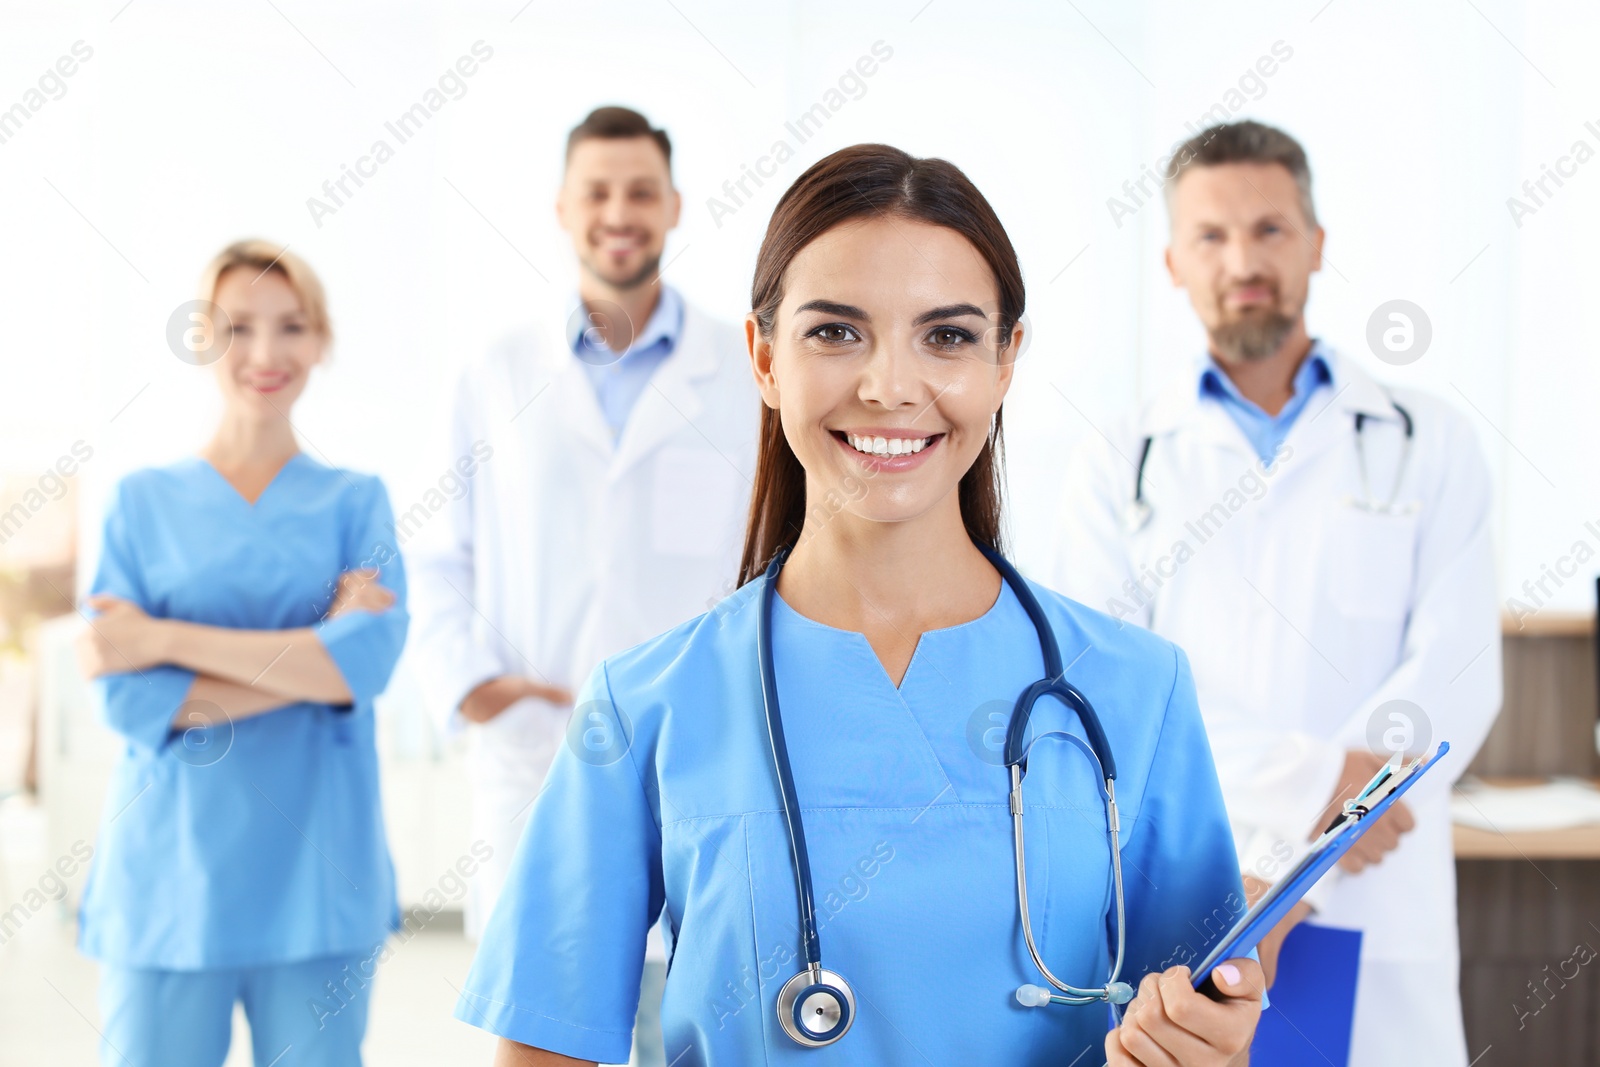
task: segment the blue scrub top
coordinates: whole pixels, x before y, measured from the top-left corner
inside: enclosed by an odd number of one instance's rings
[[[170,727],[196,675],[172,664],[100,677],[91,687],[100,714],[127,741],[112,778],[81,908],[79,946],[86,955],[123,966],[185,970],[270,964],[369,950],[398,926],[398,905],[380,804],[372,702],[392,674],[407,632],[406,586],[386,492],[376,477],[330,468],[297,453],[252,506],[207,461],[197,458],[133,473],[120,481],[106,514],[101,559],[90,590],[133,600],[152,616],[248,630],[314,627],[355,697],[353,706],[299,703],[231,724],[175,731]],[[396,593],[396,605],[382,613],[357,611],[323,622],[339,574],[366,565],[380,568],[379,582]]]
[[[839,1043],[803,1050],[778,1029],[777,990],[801,968],[795,881],[764,720],[755,639],[760,581],[747,584],[711,612],[601,664],[581,691],[566,740],[533,811],[456,1010],[457,1017],[514,1040],[588,1061],[627,1061],[647,932],[659,913],[671,952],[661,1016],[667,1060],[676,1066],[769,1064],[1066,1064],[1103,1042],[1109,1019],[1105,1006],[1022,1008],[1013,996],[1021,983],[1045,984],[1029,959],[1020,927],[1001,741],[1015,698],[1045,671],[1034,628],[1009,586],[978,620],[923,634],[900,687],[895,688],[863,635],[815,623],[774,599],[774,652],[785,729],[810,851],[824,965],[848,979],[857,999],[856,1023]],[[1173,644],[1033,585],[1055,630],[1070,677],[1101,714],[1117,763],[1128,918],[1126,980],[1201,957],[1245,908],[1236,856],[1186,657]],[[1043,735],[1059,729],[1083,737],[1075,716],[1053,700],[1039,704],[1025,786],[1029,901],[1041,954],[1059,977],[1078,986],[1104,983],[1109,969],[1110,862],[1098,770],[1075,744]]]

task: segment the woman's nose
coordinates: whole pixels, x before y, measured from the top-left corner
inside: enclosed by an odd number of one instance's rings
[[[889,342],[876,346],[864,364],[859,394],[863,400],[873,401],[888,407],[914,402],[921,391],[922,384],[919,379],[915,355],[905,343]]]

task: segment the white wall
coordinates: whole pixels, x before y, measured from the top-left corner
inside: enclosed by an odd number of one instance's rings
[[[550,211],[565,130],[599,102],[635,104],[672,132],[685,208],[666,277],[704,305],[731,317],[744,311],[755,250],[776,195],[813,160],[841,145],[872,139],[957,161],[993,201],[1024,258],[1035,337],[1008,413],[1015,529],[1023,540],[1043,536],[1058,450],[1183,367],[1201,340],[1192,315],[1159,266],[1166,217],[1154,203],[1117,227],[1105,205],[1281,41],[1292,52],[1237,113],[1282,125],[1304,141],[1312,158],[1330,265],[1313,285],[1311,328],[1393,381],[1433,388],[1470,414],[1496,474],[1503,585],[1508,595],[1583,540],[1600,547],[1583,522],[1600,519],[1600,474],[1589,458],[1600,365],[1579,309],[1600,284],[1592,249],[1600,210],[1600,162],[1585,163],[1540,210],[1514,225],[1505,200],[1581,139],[1600,151],[1600,73],[1590,53],[1600,27],[1593,5],[1346,0],[1218,5],[924,0],[871,4],[822,0],[761,5],[705,0],[587,3],[201,3],[107,0],[94,3],[8,5],[0,20],[0,109],[18,101],[41,72],[82,39],[94,54],[0,150],[8,255],[0,256],[6,387],[0,394],[0,443],[10,464],[46,466],[82,437],[97,450],[83,472],[86,550],[102,492],[120,472],[192,449],[210,425],[210,382],[167,351],[163,327],[207,257],[229,239],[252,233],[291,243],[328,281],[339,341],[335,360],[295,417],[308,446],[333,462],[382,473],[401,508],[444,469],[428,446],[454,366],[570,283],[569,253]],[[305,204],[480,39],[494,52],[451,102],[339,211],[315,224]],[[1417,301],[1433,321],[1433,349],[1410,367],[1386,367],[1363,350],[1370,311],[1394,296]],[[796,145],[783,124],[818,101],[879,40],[894,53],[813,139]],[[705,202],[786,136],[797,155],[719,227]],[[1582,608],[1590,594],[1576,577],[1559,589],[1557,607]]]

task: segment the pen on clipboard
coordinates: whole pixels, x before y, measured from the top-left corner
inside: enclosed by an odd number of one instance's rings
[[[1341,811],[1330,823],[1323,833],[1330,833],[1352,818],[1364,818],[1375,806],[1391,793],[1425,762],[1425,757],[1418,757],[1409,764],[1399,763],[1386,763],[1354,798],[1345,802]]]

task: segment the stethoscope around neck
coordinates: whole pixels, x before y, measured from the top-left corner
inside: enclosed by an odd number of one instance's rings
[[[1349,497],[1347,503],[1359,510],[1381,515],[1404,514],[1409,508],[1397,503],[1414,441],[1414,421],[1409,411],[1391,397],[1390,404],[1401,421],[1402,437],[1402,450],[1388,498],[1380,502],[1373,493],[1367,461],[1365,430],[1367,422],[1374,417],[1364,412],[1356,412],[1354,416],[1354,435],[1363,497]],[[1135,474],[1134,491],[1125,511],[1124,525],[1128,533],[1136,533],[1148,525],[1153,511],[1144,494],[1145,472],[1154,438],[1147,434],[1142,440]]]
[[[1021,576],[999,553],[980,543],[978,547],[998,570],[1030,618],[1038,637],[1047,676],[1027,687],[1018,697],[1007,728],[1003,759],[1010,776],[1009,808],[1014,844],[1018,905],[1025,942],[1034,964],[1055,991],[1027,984],[1015,991],[1018,1002],[1030,1007],[1052,1004],[1125,1004],[1134,997],[1131,986],[1119,980],[1125,953],[1125,906],[1119,842],[1120,826],[1114,791],[1116,769],[1108,739],[1090,702],[1065,679],[1059,647],[1042,608]],[[1055,697],[1077,714],[1103,779],[1116,914],[1116,954],[1107,983],[1094,987],[1076,987],[1059,980],[1042,960],[1031,929],[1026,882],[1022,784],[1030,751],[1029,724],[1034,706],[1045,697]],[[823,967],[809,858],[799,802],[782,725],[773,655],[771,616],[778,576],[791,548],[780,548],[765,572],[757,625],[757,648],[765,715],[795,875],[801,933],[802,969],[779,988],[777,1018],[786,1035],[805,1047],[823,1047],[839,1040],[851,1028],[857,1011],[853,991],[842,975]]]

